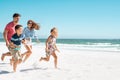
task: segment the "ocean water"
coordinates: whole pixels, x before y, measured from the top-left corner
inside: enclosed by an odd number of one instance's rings
[[[57,44],[60,46],[62,46],[62,48],[73,49],[82,50],[80,49],[94,50],[100,50],[104,51],[102,50],[107,51],[120,51],[120,39],[57,39]],[[41,39],[39,40],[43,43],[45,43],[46,39]]]
[[[116,51],[120,50],[120,39],[57,39],[57,44],[58,46],[62,46],[62,48],[73,49],[79,49],[77,50],[82,49],[87,49],[102,50],[111,50]],[[40,43],[42,43],[44,46],[45,44],[46,39],[38,39],[40,40]],[[5,41],[2,39],[0,39],[0,42],[4,43]],[[33,40],[33,42],[33,43],[37,45],[41,45],[39,44],[36,44],[35,40]]]
[[[57,39],[57,43],[60,44],[81,44],[90,45],[102,43],[105,44],[109,44],[113,45],[116,44],[120,44],[120,39]],[[45,39],[40,39],[41,42],[45,42],[47,40]],[[34,39],[33,41],[35,41]]]
[[[109,44],[113,45],[120,44],[120,39],[57,39],[57,43],[60,44],[83,44],[87,45],[100,44],[100,43],[103,44]],[[45,39],[39,39],[41,43],[42,41],[43,43],[47,40]],[[5,42],[4,39],[0,39],[0,42]],[[35,40],[32,41],[35,42]]]

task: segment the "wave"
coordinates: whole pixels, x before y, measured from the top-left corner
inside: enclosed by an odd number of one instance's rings
[[[67,49],[72,50],[70,49],[74,50],[72,49],[79,50],[83,49],[82,50],[84,49],[85,50],[100,50],[113,51],[120,51],[120,44],[104,43],[95,43],[81,44],[67,44],[63,43],[65,44],[60,43],[56,43],[58,44],[56,45],[62,49]],[[36,46],[45,47],[45,43],[44,42],[40,43],[39,44],[34,42],[33,45]]]
[[[62,46],[62,48],[68,49],[72,50],[70,49],[83,50],[92,50],[105,51],[120,51],[120,44],[116,44],[106,43],[91,43],[93,44],[89,43],[91,44],[57,44],[58,46]]]
[[[61,43],[57,43],[57,46],[61,48],[61,49],[65,49],[74,50],[72,49],[77,50],[96,50],[100,51],[98,50],[103,51],[103,50],[106,51],[120,51],[120,44],[104,43],[92,43],[88,42],[87,44],[67,44],[63,43],[65,44]],[[33,46],[37,47],[41,47],[45,48],[45,42],[38,43],[34,42],[33,41]],[[2,46],[5,46],[5,42],[0,42],[1,47]]]

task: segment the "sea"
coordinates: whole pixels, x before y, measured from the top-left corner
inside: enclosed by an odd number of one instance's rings
[[[90,50],[88,49],[97,50],[101,50],[112,51],[110,50],[115,51],[120,51],[120,39],[57,39],[57,44],[58,46],[62,46],[62,48],[73,49],[78,49],[76,50],[85,49]],[[45,45],[46,39],[39,39],[40,43],[43,45]],[[0,39],[0,43],[5,43],[4,39]],[[38,44],[36,44],[36,40],[33,40],[33,42],[36,46],[37,45],[41,45],[37,43]]]

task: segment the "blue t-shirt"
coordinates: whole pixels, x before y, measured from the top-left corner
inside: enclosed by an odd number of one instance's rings
[[[30,38],[30,39],[34,37],[34,38],[38,38],[37,37],[35,33],[35,30],[33,29],[31,30],[27,27],[25,27],[23,31],[23,33],[25,36],[25,38]]]
[[[22,41],[25,37],[22,33],[19,37],[16,32],[12,37],[11,40],[11,42],[14,42],[12,43],[18,46],[21,45]]]

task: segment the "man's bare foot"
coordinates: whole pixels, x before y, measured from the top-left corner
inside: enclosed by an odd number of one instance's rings
[[[1,59],[3,62],[5,55],[5,54],[2,54]]]
[[[43,57],[42,57],[38,60],[41,61],[43,60]]]

